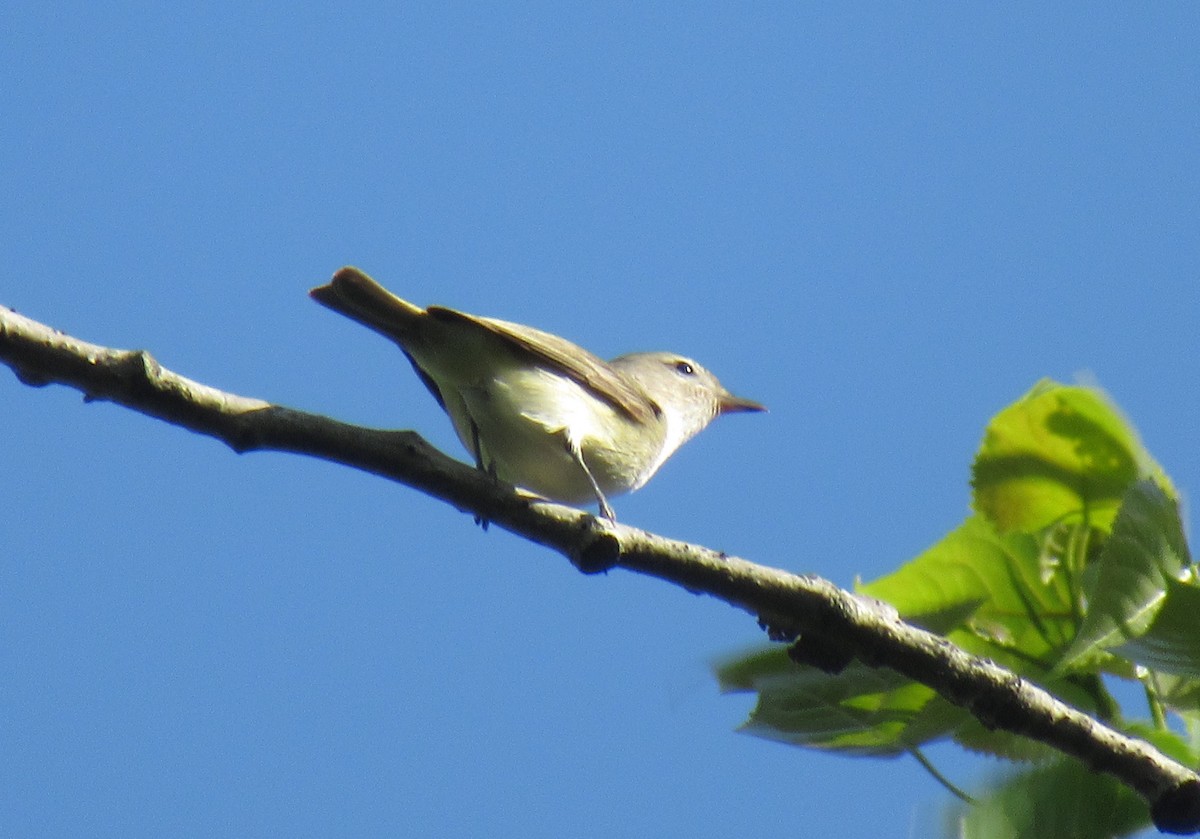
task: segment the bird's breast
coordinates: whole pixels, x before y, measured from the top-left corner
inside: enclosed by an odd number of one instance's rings
[[[457,402],[468,416],[459,418],[447,404],[462,442],[471,450],[471,422],[477,428],[486,466],[493,466],[500,478],[556,500],[574,504],[593,500],[594,492],[571,452],[572,444],[580,449],[593,476],[606,495],[617,495],[640,487],[656,468],[666,431],[656,423],[637,423],[569,378],[538,366],[515,366],[468,387],[459,387]]]

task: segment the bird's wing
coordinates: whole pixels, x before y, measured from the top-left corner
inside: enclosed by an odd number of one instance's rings
[[[570,378],[635,421],[651,422],[659,412],[658,406],[643,392],[631,384],[603,360],[579,346],[558,336],[527,326],[491,318],[474,316],[443,307],[435,306],[425,309],[428,315],[442,320],[473,324],[502,339],[512,348],[541,364]]]

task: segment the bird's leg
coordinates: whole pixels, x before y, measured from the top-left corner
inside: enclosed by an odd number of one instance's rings
[[[602,492],[597,489],[596,492],[601,516],[616,524],[615,514]]]
[[[470,418],[470,424],[472,443],[472,453],[474,457],[476,466],[479,470],[489,474],[495,477],[494,467],[489,470],[484,464],[479,429],[474,420]]]
[[[566,443],[566,449],[579,466],[590,485],[595,495],[601,516],[615,523],[615,514],[585,461],[581,447],[568,436]]]
[[[472,451],[478,469],[488,475],[494,481],[496,477],[495,460],[491,464],[485,465],[480,437],[479,429],[473,418],[470,421],[472,444]],[[474,522],[486,532],[489,526],[489,520],[479,515],[474,515]]]

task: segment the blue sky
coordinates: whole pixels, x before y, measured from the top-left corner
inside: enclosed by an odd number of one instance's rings
[[[770,414],[725,418],[677,455],[643,491],[614,501],[622,521],[840,583],[878,576],[935,541],[966,514],[968,466],[986,419],[1044,376],[1101,382],[1186,494],[1200,486],[1196,441],[1200,292],[1200,12],[1194,4],[865,7],[795,3],[658,5],[276,4],[17,4],[5,8],[0,86],[0,302],[99,344],[150,349],[168,367],[215,386],[377,427],[410,427],[462,457],[449,425],[391,345],[309,302],[304,292],[350,262],[408,298],[537,325],[606,355],[665,348],[697,357],[737,393],[766,402]],[[711,661],[761,641],[753,619],[722,604],[621,572],[585,579],[556,556],[403,488],[316,461],[275,454],[235,455],[215,442],[55,387],[34,391],[0,375],[4,560],[0,564],[0,832],[15,836],[720,836],[795,833],[846,837],[927,835],[945,795],[912,761],[869,762],[785,748],[733,733],[750,702],[715,694]],[[936,747],[932,757],[960,785],[981,781],[995,765]]]

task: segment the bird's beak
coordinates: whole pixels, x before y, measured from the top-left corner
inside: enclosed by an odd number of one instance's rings
[[[718,405],[718,414],[722,414],[742,412],[764,412],[768,409],[758,402],[738,397],[726,392],[720,398]]]

